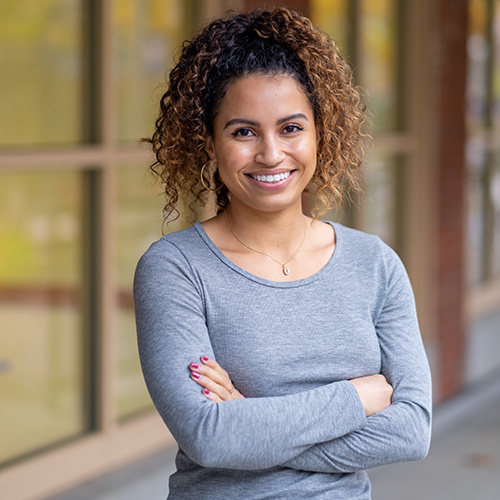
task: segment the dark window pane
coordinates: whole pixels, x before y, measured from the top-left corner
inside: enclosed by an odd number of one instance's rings
[[[495,8],[493,22],[493,56],[494,60],[493,69],[493,99],[492,108],[494,125],[499,132],[500,130],[500,0],[495,1]]]
[[[486,202],[484,190],[484,178],[487,155],[484,145],[481,140],[470,138],[467,144],[467,155],[468,177],[467,193],[468,201],[467,224],[467,260],[468,282],[472,285],[480,283],[483,278],[484,265],[483,258],[485,251],[485,236],[486,232],[485,215],[485,204]]]
[[[472,132],[482,129],[486,125],[487,119],[489,78],[488,71],[488,61],[490,57],[491,48],[488,36],[488,23],[487,6],[485,0],[471,0],[469,4],[469,35],[467,43],[468,64],[467,79],[467,121],[469,129]]]
[[[405,176],[406,172],[404,159],[399,155],[389,154],[371,156],[367,163],[365,177],[365,188],[364,201],[361,208],[361,225],[363,230],[376,234],[403,256],[405,235],[404,231],[405,209]]]

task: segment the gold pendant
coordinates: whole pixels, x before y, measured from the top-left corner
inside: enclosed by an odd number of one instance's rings
[[[288,276],[290,271],[288,267],[287,268],[286,264],[283,264],[282,266],[284,275]]]

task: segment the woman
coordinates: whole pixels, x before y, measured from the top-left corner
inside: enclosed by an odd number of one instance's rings
[[[140,355],[146,382],[154,403],[178,443],[177,471],[170,479],[169,499],[369,499],[371,489],[365,469],[394,462],[424,458],[429,447],[431,395],[429,371],[418,328],[412,293],[405,270],[395,253],[376,237],[303,215],[303,193],[310,188],[319,200],[323,211],[344,184],[355,186],[355,176],[362,159],[362,104],[347,66],[328,37],[312,26],[309,20],[283,8],[270,12],[254,11],[214,21],[184,47],[178,63],[171,73],[152,143],[157,159],[156,169],[165,184],[168,216],[174,215],[180,194],[208,203],[208,195],[216,195],[217,216],[162,238],[150,247],[138,264],[134,289]]]

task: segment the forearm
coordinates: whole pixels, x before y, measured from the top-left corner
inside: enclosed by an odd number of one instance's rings
[[[366,422],[362,408],[349,382],[341,382],[298,394],[279,397],[239,399],[218,404],[205,399],[199,390],[184,387],[182,391],[177,392],[170,385],[168,398],[165,398],[165,378],[156,378],[157,382],[147,377],[148,386],[158,410],[181,448],[194,461],[202,466],[209,467],[251,470],[274,467],[296,456],[314,444],[340,436],[362,427]],[[324,417],[333,413],[336,417],[327,422]]]
[[[395,271],[389,275],[389,285],[385,304],[375,322],[381,353],[381,372],[394,389],[393,404],[384,410],[368,418],[367,423],[363,428],[336,439],[321,443],[308,449],[283,465],[296,469],[332,473],[354,472],[392,463],[422,459],[427,453],[430,445],[432,396],[430,371],[419,330],[411,287],[401,264],[396,260]]]
[[[430,373],[423,349],[417,345],[413,350],[408,348],[407,352],[412,351],[413,361],[413,369],[408,372],[405,355],[393,357],[384,353],[384,374],[394,387],[393,403],[386,409],[368,418],[365,426],[339,438],[316,444],[282,465],[295,469],[330,473],[348,473],[398,462],[418,460],[425,457],[429,448],[431,433],[432,394]]]
[[[339,438],[313,446],[294,458],[281,465],[300,470],[329,473],[349,473],[399,462],[418,460],[424,458],[428,452],[430,441],[430,426],[431,420],[430,411],[417,405],[407,403],[393,405],[387,409],[367,419],[367,424],[361,429]]]

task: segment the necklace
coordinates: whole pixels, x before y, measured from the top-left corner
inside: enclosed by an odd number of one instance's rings
[[[290,272],[287,262],[290,262],[300,250],[305,240],[306,236],[306,224],[304,227],[304,234],[302,240],[300,244],[293,254],[283,263],[275,258],[271,255],[265,252],[253,248],[245,243],[238,237],[230,226],[228,218],[227,211],[224,211],[224,216],[227,227],[238,242],[248,249],[266,256],[270,258],[274,261],[281,265],[284,276],[288,276]]]

